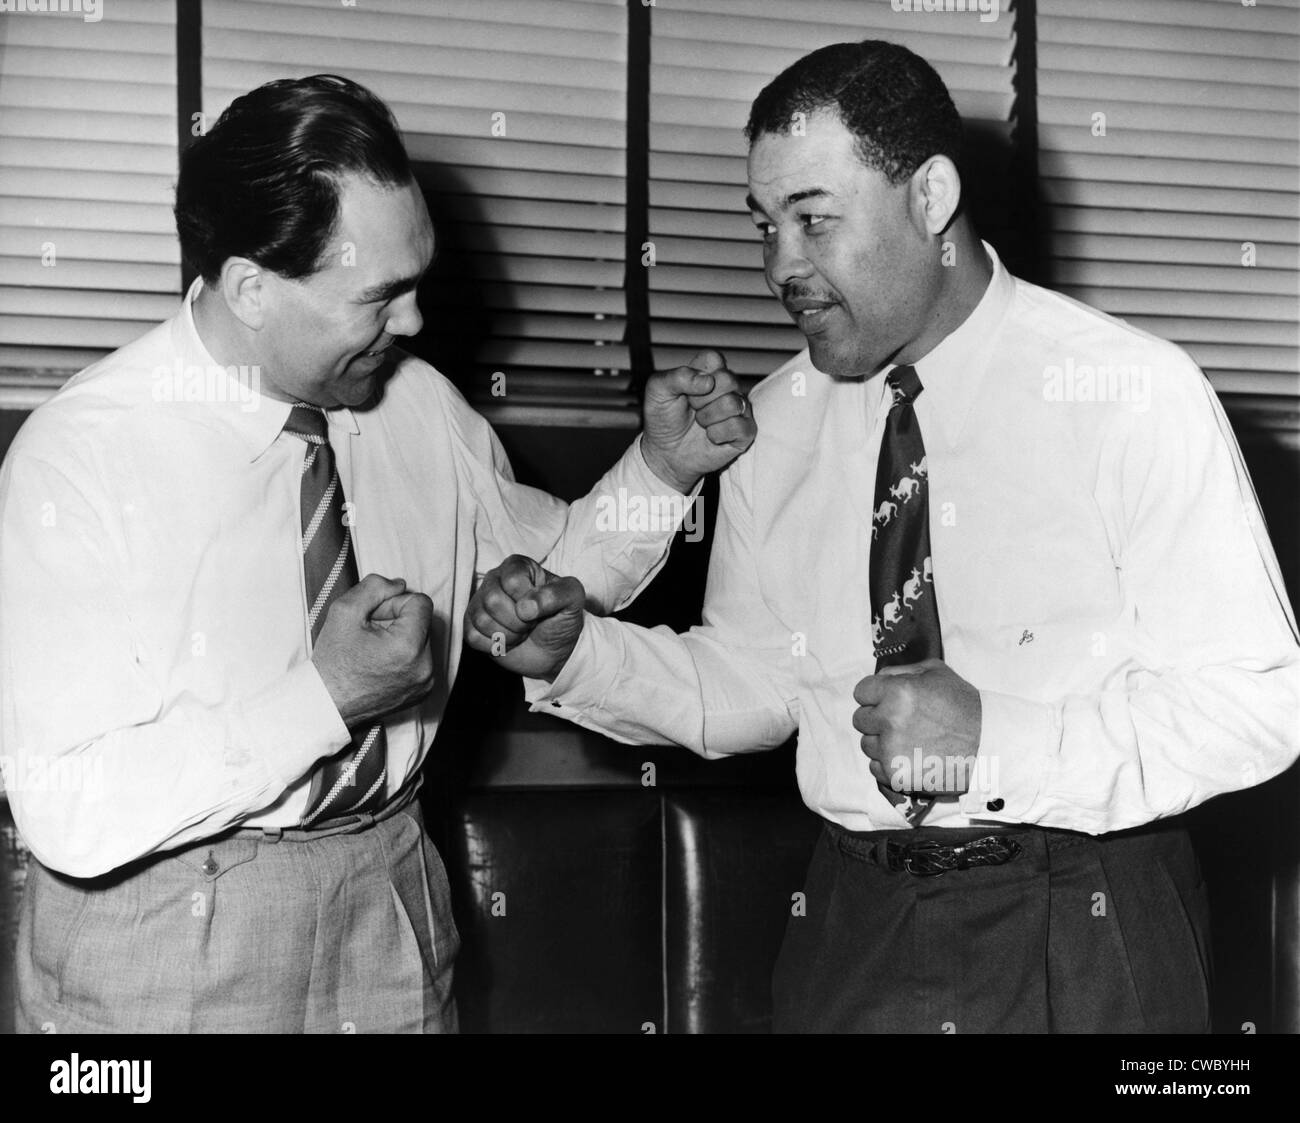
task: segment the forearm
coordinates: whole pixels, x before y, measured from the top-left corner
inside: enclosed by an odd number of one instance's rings
[[[349,736],[313,664],[305,662],[255,695],[225,706],[203,707],[191,699],[177,699],[155,714],[145,714],[149,699],[127,687],[103,713],[112,727],[86,740],[68,741],[96,724],[93,714],[84,713],[76,723],[61,722],[32,691],[10,690],[5,700],[5,743],[14,747],[10,796],[17,822],[34,854],[46,865],[75,877],[97,876],[136,858],[215,834],[273,803],[319,759],[347,745]]]
[[[688,515],[699,488],[687,496],[657,477],[642,454],[639,437],[587,495],[570,504],[562,531],[548,554],[539,561],[552,573],[579,578],[587,591],[587,607],[601,615],[618,611],[633,601],[665,563],[673,537]]]
[[[962,807],[977,817],[1099,834],[1129,828],[1186,811],[1214,796],[1259,784],[1286,769],[1300,752],[1300,665],[1293,656],[1266,667],[1219,666],[1188,672],[1151,675],[1133,689],[1070,697],[1051,704],[986,692],[982,694],[981,776],[994,776],[1003,807],[996,814],[986,811],[986,792],[973,792]]]
[[[726,648],[704,627],[679,635],[664,627],[650,629],[588,615],[579,643],[553,684],[527,679],[527,696],[533,709],[562,717],[627,744],[676,744],[709,758],[773,748],[785,742],[798,726],[793,691],[777,666],[781,654]]]

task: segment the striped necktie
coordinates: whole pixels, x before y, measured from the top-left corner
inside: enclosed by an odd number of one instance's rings
[[[888,414],[877,467],[870,561],[870,582],[873,643],[877,659],[876,668],[917,663],[928,658],[943,658],[943,649],[933,581],[928,511],[928,471],[925,448],[913,404],[924,388],[913,366],[898,366],[886,376],[893,400]],[[905,801],[904,813],[913,825],[918,824],[932,805],[934,798],[918,796]]]
[[[283,431],[306,442],[301,481],[301,543],[309,626],[313,645],[321,632],[329,605],[359,581],[343,490],[329,441],[325,413],[317,407],[300,403],[293,406]],[[386,740],[382,724],[378,723],[357,734],[347,748],[317,764],[301,826],[308,827],[317,821],[378,809],[385,802]]]

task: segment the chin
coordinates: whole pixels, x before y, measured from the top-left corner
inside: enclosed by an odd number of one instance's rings
[[[379,401],[392,371],[391,365],[384,363],[373,374],[348,388],[346,406],[353,409],[371,406]]]
[[[876,367],[867,364],[858,354],[846,354],[843,350],[830,347],[816,340],[810,340],[809,345],[811,362],[817,369],[835,381],[849,381],[862,379]]]

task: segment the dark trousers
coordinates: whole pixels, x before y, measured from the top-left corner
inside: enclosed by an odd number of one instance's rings
[[[790,918],[774,978],[774,1032],[938,1033],[1043,1032],[1111,1033],[1209,1032],[1209,923],[1205,888],[1186,832],[1174,825],[1097,836],[1014,827],[1004,834],[1021,845],[1021,854],[1003,865],[950,871],[928,878],[890,869],[882,862],[886,840],[964,842],[993,832],[980,828],[854,833],[827,823],[816,849],[805,884],[806,914]]]

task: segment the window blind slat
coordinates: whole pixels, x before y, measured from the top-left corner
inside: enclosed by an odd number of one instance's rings
[[[1141,50],[1156,55],[1214,56],[1219,58],[1300,61],[1300,46],[1296,45],[1296,27],[1256,30],[1252,28],[1249,6],[1239,7],[1241,19],[1232,29],[1220,28],[1213,36],[1205,35],[1202,29],[1179,21],[1171,23],[1145,23],[1101,18],[1092,10],[1058,0],[1047,0],[1039,8],[1038,31],[1041,40],[1064,45],[1123,45],[1128,50]]]
[[[417,75],[429,70],[447,77],[482,78],[498,74],[503,85],[514,81],[544,85],[548,80],[589,89],[616,90],[624,84],[624,64],[610,51],[590,57],[568,52],[551,55],[520,51],[512,56],[508,69],[502,66],[501,50],[490,37],[491,25],[484,25],[484,36],[480,47],[447,47],[431,42],[332,39],[317,35],[251,34],[210,25],[205,17],[203,38],[205,57],[236,60],[263,65],[280,77],[293,72],[330,72],[350,74],[356,71]],[[240,5],[248,0],[205,0],[205,15],[213,4]],[[214,87],[237,85],[221,78]],[[433,12],[423,18],[435,22],[439,19]]]
[[[1154,211],[1171,211],[1213,215],[1222,213],[1239,216],[1257,216],[1295,219],[1300,213],[1300,200],[1292,193],[1257,191],[1236,191],[1155,183],[1103,183],[1043,177],[1039,184],[1041,198],[1052,205],[1119,208],[1134,207],[1140,200],[1140,207]]]
[[[481,111],[488,105],[493,111],[518,112],[540,115],[583,117],[593,120],[618,122],[622,117],[623,111],[616,97],[593,97],[591,88],[572,84],[526,82],[514,75],[509,82],[473,76],[446,76],[431,72],[396,73],[350,66],[345,73],[366,86],[378,80],[384,81],[392,103],[406,107],[408,111],[431,113],[448,109]],[[210,93],[224,103],[259,84],[265,72],[264,65],[230,60],[222,69],[222,77],[228,85],[209,87]]]
[[[958,60],[966,57],[952,40],[982,38],[1001,45],[1007,40],[1007,32],[994,21],[982,21],[976,12],[897,12],[888,4],[864,4],[859,0],[821,0],[801,4],[796,14],[786,0],[743,0],[729,4],[703,0],[698,3],[677,0],[656,8],[655,43],[661,45],[678,38],[724,45],[751,44],[767,47],[779,42],[802,54],[831,42],[879,38],[895,40],[904,33],[924,37],[937,58],[947,48]]]
[[[1046,151],[1040,153],[1039,168],[1042,176],[1080,181],[1102,180],[1111,183],[1211,186],[1217,189],[1235,189],[1284,193],[1296,186],[1297,178],[1295,169],[1235,163],[1231,164],[1186,159],[1160,159],[1108,154]]]
[[[1200,135],[1265,137],[1289,142],[1295,139],[1297,115],[1280,106],[1278,112],[1265,112],[1239,109],[1231,105],[1230,92],[1225,91],[1222,101],[1211,107],[1197,105],[1180,107],[1132,102],[1108,102],[1040,97],[1040,121],[1050,125],[1075,127],[1083,133],[1090,133],[1096,112],[1104,113],[1107,134],[1121,131]]]
[[[453,278],[430,283],[427,290],[436,302],[425,311],[436,320],[439,307],[474,308],[481,307],[503,312],[525,309],[530,313],[570,313],[595,317],[623,317],[624,299],[621,287],[615,288],[522,283],[518,281],[501,282],[483,281],[469,289],[459,280]]]
[[[165,87],[174,80],[174,69],[169,70],[157,53],[150,54],[144,51],[119,50],[102,54],[86,50],[66,49],[62,42],[52,46],[23,45],[21,50],[12,49],[15,45],[12,40],[7,40],[3,54],[5,80],[21,77],[33,77],[41,79],[74,79],[80,82],[101,82],[119,84],[124,81],[123,75],[134,77],[139,88],[157,85]],[[84,90],[74,86],[83,96]]]
[[[1223,238],[1215,240],[1191,238],[1128,236],[1120,234],[1093,235],[1089,234],[1057,234],[1054,238],[1054,249],[1061,259],[1104,260],[1115,262],[1162,263],[1185,265],[1198,264],[1237,268],[1241,265],[1242,248],[1240,242]],[[1295,264],[1296,254],[1294,247],[1260,242],[1256,247],[1258,267],[1286,272]]]
[[[1134,4],[1129,0],[1089,0],[1087,7],[1065,8],[1053,12],[1056,18],[1065,19],[1082,17],[1091,20],[1146,24],[1158,29],[1166,29],[1172,26],[1188,29],[1212,29],[1242,32],[1295,34],[1300,28],[1300,14],[1289,0],[1279,3],[1225,4],[1212,0],[1142,0],[1142,4]]]
[[[1290,323],[1213,318],[1173,317],[1131,315],[1124,318],[1128,323],[1164,338],[1176,337],[1189,341],[1212,343],[1222,338],[1229,332],[1240,342],[1294,348],[1300,341],[1300,329],[1294,321]]]
[[[595,67],[608,70],[623,53],[624,28],[602,31],[579,27],[557,27],[547,19],[547,2],[518,9],[519,19],[510,22],[478,18],[458,18],[443,8],[426,4],[399,11],[371,9],[364,3],[348,7],[315,5],[307,22],[301,8],[287,2],[242,2],[231,4],[221,3],[204,10],[204,37],[211,33],[217,46],[221,36],[254,37],[264,42],[291,41],[296,52],[305,49],[338,50],[340,46],[365,52],[428,47],[443,50],[494,51],[504,53],[528,56],[524,67],[545,65],[545,57],[591,61]]]
[[[0,253],[24,260],[42,271],[43,283],[59,286],[63,269],[73,262],[110,268],[115,264],[148,263],[171,271],[173,291],[178,287],[177,252],[174,236],[126,231],[84,230],[51,232],[28,226],[5,225],[0,226]],[[52,265],[42,265],[43,246],[47,241],[54,243],[55,255]]]
[[[143,0],[114,0],[98,22],[86,22],[78,12],[0,16],[0,267],[0,370],[17,367],[56,372],[38,386],[6,374],[0,392],[7,405],[16,386],[23,402],[50,392],[67,374],[138,336],[174,310],[181,277],[171,209],[176,160],[175,6]]]
[[[25,167],[0,167],[0,197],[27,197],[48,195],[53,198],[86,202],[132,203],[146,197],[163,199],[171,190],[171,184],[165,177],[126,173],[117,174],[104,172],[91,177],[51,177],[48,169]]]
[[[652,320],[661,320],[665,324],[677,320],[701,320],[717,323],[719,330],[731,327],[745,328],[750,325],[793,325],[779,302],[766,291],[760,296],[729,293],[700,296],[692,292],[678,291],[657,291],[653,288],[650,293],[650,309]]]
[[[1134,288],[1171,289],[1179,293],[1195,292],[1290,295],[1300,299],[1300,280],[1294,270],[1276,270],[1227,266],[1220,268],[1112,260],[1105,258],[1082,261],[1057,257],[1055,274],[1062,284],[1110,287],[1126,286]]]
[[[1203,174],[1207,183],[1220,169],[1236,175],[1248,175],[1258,169],[1283,168],[1295,179],[1295,169],[1300,166],[1300,142],[1241,136],[1219,136],[1203,134],[1194,137],[1184,133],[1155,133],[1149,130],[1118,130],[1108,133],[1107,151],[1114,155],[1138,158],[1165,157],[1179,158],[1184,156],[1192,144],[1206,165]],[[1039,147],[1041,153],[1090,153],[1095,151],[1094,138],[1088,130],[1072,125],[1039,124]]]
[[[1066,44],[1040,35],[1037,52],[1040,73],[1059,73],[1076,72],[1090,76],[1102,92],[1111,76],[1146,75],[1155,78],[1169,78],[1233,84],[1265,85],[1278,87],[1280,97],[1287,97],[1294,80],[1295,65],[1291,62],[1264,58],[1242,58],[1212,54],[1192,55],[1128,49],[1121,38],[1107,44]]]
[[[436,200],[437,208],[433,218],[452,219],[459,222],[496,224],[521,227],[619,232],[624,228],[625,210],[620,204],[604,205],[477,195],[439,194]]]
[[[91,207],[81,200],[57,198],[9,198],[4,199],[3,213],[5,225],[25,228],[53,239],[56,231],[71,242],[80,230],[94,233],[104,228],[117,232],[148,234],[164,229],[171,220],[171,211],[169,206],[140,203],[100,202]]]
[[[1204,291],[1181,292],[1168,288],[1136,288],[1073,284],[1060,282],[1056,286],[1062,293],[1122,318],[1144,314],[1173,316],[1275,321],[1283,323],[1294,322],[1296,303],[1294,297],[1261,293],[1241,293]]]
[[[91,318],[54,317],[49,315],[23,316],[0,315],[0,345],[20,345],[41,348],[77,348],[95,352],[97,357],[131,342],[155,325],[160,317],[154,314],[157,303],[138,298],[129,302],[130,316],[121,318],[102,316]],[[168,300],[164,319],[175,311],[177,300],[173,297]],[[110,301],[119,295],[110,294]],[[119,309],[119,316],[128,308]]]
[[[57,173],[50,179],[49,190],[78,177],[87,178],[91,172],[134,173],[174,177],[176,170],[175,136],[169,148],[159,129],[155,144],[79,141],[60,138],[43,138],[15,137],[0,131],[0,138],[4,138],[4,160],[7,167],[35,168]],[[0,130],[4,127],[2,102],[0,102]]]
[[[526,169],[458,166],[434,162],[440,149],[439,138],[414,136],[407,139],[413,162],[424,165],[420,170],[420,181],[427,187],[452,194],[513,196],[522,199],[533,197],[568,202],[574,201],[623,205],[625,198],[623,178],[539,172]]]
[[[1080,232],[1122,235],[1131,234],[1170,237],[1178,236],[1267,241],[1287,245],[1296,245],[1300,230],[1295,223],[1282,218],[1266,218],[1255,215],[1217,215],[1096,207],[1053,206],[1044,217],[1051,230],[1065,232]]]
[[[534,0],[493,0],[490,5],[478,0],[437,0],[438,14],[447,19],[514,25],[526,25],[540,21],[550,28],[621,33],[626,16],[619,6],[603,0],[546,0],[543,5]],[[423,16],[429,11],[429,0],[365,0],[360,15],[383,14],[403,16]],[[315,16],[320,8],[320,0],[244,0],[249,3],[267,3],[279,8],[298,9],[300,21],[304,15]]]
[[[11,286],[26,286],[39,295],[44,311],[52,315],[62,300],[62,294],[69,289],[83,289],[95,291],[97,303],[104,306],[111,293],[128,292],[140,293],[155,292],[174,294],[177,286],[177,270],[175,266],[117,260],[97,261],[61,258],[57,268],[47,268],[29,256],[12,256],[7,253],[0,238],[0,275]]]
[[[1275,86],[1248,84],[1250,73],[1237,75],[1241,80],[1236,82],[1214,81],[1208,76],[1182,79],[1144,75],[1112,74],[1099,84],[1095,72],[1080,72],[1061,69],[1039,74],[1039,93],[1055,99],[1093,100],[1101,104],[1117,102],[1191,106],[1214,103],[1218,99],[1228,99],[1235,108],[1283,113],[1288,110],[1288,102]]]

